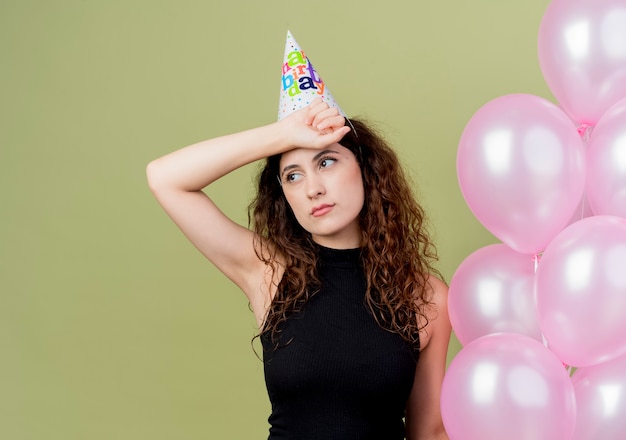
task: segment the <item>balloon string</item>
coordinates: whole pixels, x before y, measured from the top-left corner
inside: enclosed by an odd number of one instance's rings
[[[534,272],[536,277],[536,275],[537,271],[541,254],[542,253],[535,253],[537,254],[533,254],[532,259],[534,267]],[[541,332],[541,336],[543,345],[548,349],[549,349],[549,344],[543,332]],[[533,283],[533,289],[535,300],[536,301],[537,294],[536,289],[537,288],[536,283]]]
[[[534,270],[535,274],[536,274],[542,253],[537,253],[532,255],[532,260],[534,264]],[[560,361],[570,377],[572,374],[572,367],[564,362]],[[542,331],[541,336],[543,345],[548,349],[550,349],[549,343]],[[536,299],[536,283],[534,284],[535,294]]]
[[[580,214],[580,219],[582,219],[584,218],[586,199],[585,195],[583,194],[580,205],[581,205]]]

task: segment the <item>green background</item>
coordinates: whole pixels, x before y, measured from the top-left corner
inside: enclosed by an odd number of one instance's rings
[[[217,0],[210,1],[138,0],[72,0],[46,1],[20,0],[0,4],[0,219],[0,438],[13,440],[130,439],[266,439],[268,407],[261,366],[250,343],[256,329],[245,297],[219,273],[186,241],[153,200],[145,181],[145,166],[150,160],[189,143],[275,121],[285,34],[290,29],[346,113],[378,121],[406,164],[430,215],[441,257],[440,268],[448,282],[463,259],[482,246],[497,242],[468,211],[456,179],[456,148],[464,126],[480,106],[501,95],[526,92],[554,100],[543,79],[537,59],[537,32],[548,0],[403,1],[323,0],[308,2]],[[255,166],[248,166],[217,183],[209,192],[228,214],[245,225]],[[460,347],[453,340],[449,359]]]

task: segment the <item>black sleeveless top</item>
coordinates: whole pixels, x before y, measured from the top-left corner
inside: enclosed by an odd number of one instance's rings
[[[375,321],[364,302],[366,282],[360,259],[360,249],[340,250],[320,248],[319,275],[322,289],[305,304],[302,311],[292,315],[282,329],[278,349],[268,336],[261,337],[263,346],[265,378],[272,409],[269,440],[397,440],[404,439],[404,409],[412,387],[419,352],[415,352],[400,336],[382,329]]]

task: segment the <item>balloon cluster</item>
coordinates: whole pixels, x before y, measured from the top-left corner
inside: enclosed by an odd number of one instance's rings
[[[513,94],[496,98],[479,109],[465,127],[458,146],[457,171],[461,191],[474,216],[501,242],[477,250],[462,261],[450,282],[449,309],[452,326],[463,347],[451,363],[444,379],[441,399],[444,424],[451,440],[484,440],[521,439],[544,440],[626,439],[626,0],[552,0],[542,19],[538,37],[539,64],[545,79],[559,105],[529,94]]]

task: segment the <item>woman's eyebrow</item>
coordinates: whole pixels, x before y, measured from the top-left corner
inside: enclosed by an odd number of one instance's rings
[[[315,155],[312,159],[312,162],[316,162],[322,157],[327,154],[332,153],[337,153],[338,155],[338,152],[334,150],[327,149],[322,151],[321,151]]]
[[[317,162],[320,158],[327,154],[332,153],[338,154],[338,152],[334,150],[328,149],[321,151],[314,155],[311,161],[313,163]],[[289,164],[291,165],[286,165],[281,171],[281,175],[283,175],[288,171],[292,169],[296,168],[299,166],[296,164]]]
[[[294,169],[298,167],[299,166],[295,164],[291,164],[284,167],[281,172],[281,175],[283,175],[288,171],[292,169]]]

